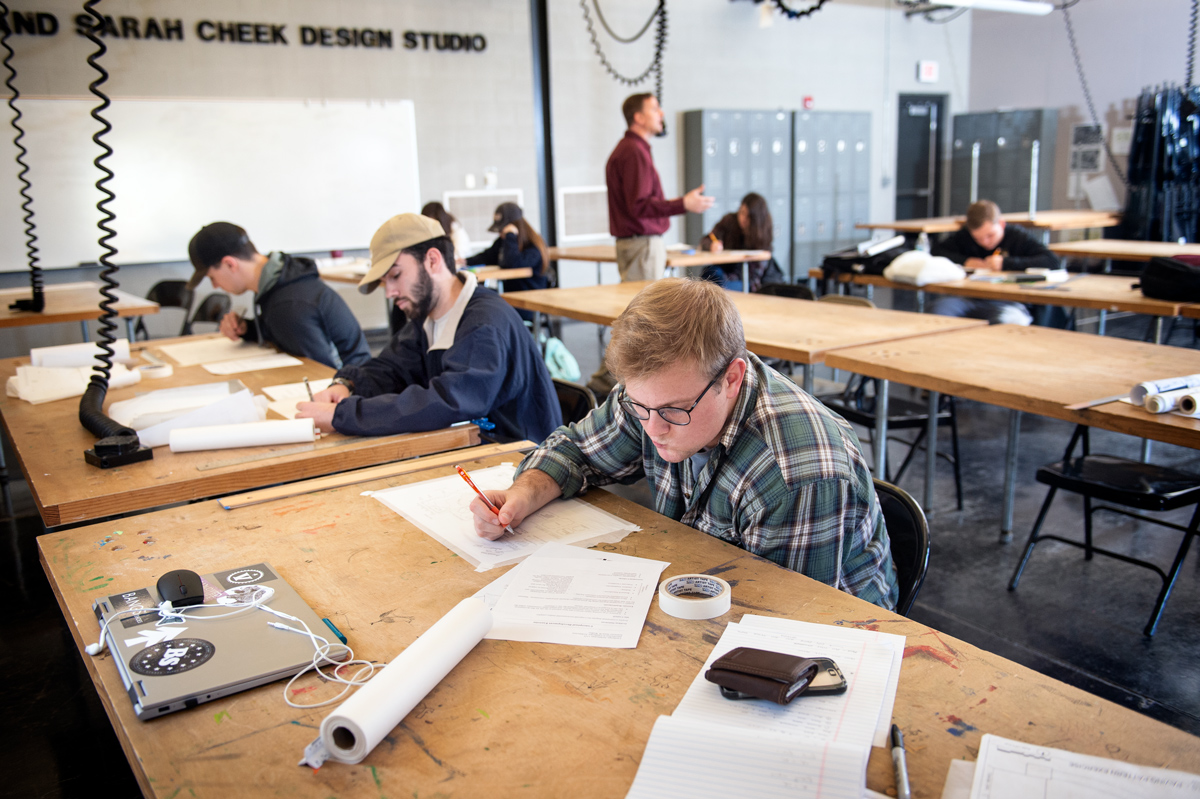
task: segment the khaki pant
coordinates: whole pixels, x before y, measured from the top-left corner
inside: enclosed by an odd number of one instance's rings
[[[640,236],[616,240],[616,259],[622,282],[662,279],[666,266],[666,250],[661,236]]]

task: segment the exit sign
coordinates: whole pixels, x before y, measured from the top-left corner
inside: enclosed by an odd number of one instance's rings
[[[918,61],[917,78],[919,83],[934,83],[938,82],[939,76],[939,66],[937,61]]]

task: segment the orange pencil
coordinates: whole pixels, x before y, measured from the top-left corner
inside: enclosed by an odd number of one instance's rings
[[[455,468],[458,473],[477,494],[489,509],[499,517],[499,510],[483,493],[473,482],[466,472],[460,465],[456,465]],[[511,526],[506,525],[503,530],[507,533],[516,535]]]

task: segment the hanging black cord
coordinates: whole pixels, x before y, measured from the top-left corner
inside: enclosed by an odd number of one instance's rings
[[[1190,21],[1186,68],[1185,91],[1190,90],[1193,84],[1193,79],[1195,52],[1196,46],[1198,17],[1200,17],[1200,0],[1193,0]]]
[[[79,418],[82,425],[99,439],[93,449],[84,453],[86,461],[103,469],[152,457],[152,450],[140,446],[136,431],[118,423],[103,413],[103,407],[111,374],[116,311],[113,306],[117,299],[113,292],[120,285],[113,277],[119,268],[110,261],[117,251],[110,243],[117,233],[109,224],[117,217],[107,207],[116,197],[106,185],[115,175],[103,162],[114,153],[102,137],[112,131],[112,125],[101,115],[112,103],[99,87],[108,79],[108,73],[98,62],[108,49],[94,31],[103,29],[104,19],[95,8],[101,0],[86,0],[84,10],[94,18],[96,24],[87,28],[86,36],[98,49],[87,58],[87,62],[99,75],[89,86],[89,91],[102,102],[90,112],[92,116],[102,127],[91,139],[103,152],[94,159],[94,166],[105,175],[96,182],[96,187],[105,197],[96,204],[102,216],[98,226],[103,234],[100,238],[101,294],[98,345],[101,353],[79,406]]]
[[[10,309],[37,312],[43,312],[45,305],[42,274],[38,261],[35,228],[33,220],[32,198],[29,192],[31,184],[27,178],[29,167],[24,160],[28,153],[23,143],[25,132],[20,123],[22,114],[15,101],[21,96],[14,82],[17,74],[11,62],[15,54],[8,42],[10,35],[10,28],[6,26],[0,39],[0,44],[6,52],[2,65],[9,71],[5,84],[9,91],[8,105],[13,113],[11,124],[16,132],[14,144],[18,151],[16,161],[20,167],[17,177],[21,184],[19,193],[23,200],[21,206],[25,231],[32,295],[32,299],[20,299],[10,305]],[[0,16],[7,20],[9,11],[6,3],[0,2]]]
[[[1099,127],[1100,123],[1085,75],[1079,53],[1069,12],[1070,5],[1065,5],[1061,8],[1066,26],[1070,46],[1082,90],[1094,125]],[[1128,186],[1129,182],[1125,174],[1117,164],[1106,136],[1101,138],[1108,162],[1123,184]]]
[[[603,52],[588,7],[588,0],[580,0],[580,6],[583,12],[588,33],[595,51],[604,69],[621,84],[635,86],[644,82],[653,74],[655,78],[655,97],[662,103],[662,60],[667,38],[667,13],[665,0],[660,0],[651,16],[636,35],[630,38],[621,38],[609,27],[600,10],[598,0],[592,0],[598,16],[605,30],[617,41],[628,44],[638,40],[645,34],[651,23],[657,20],[655,36],[654,54],[650,65],[637,77],[629,77],[621,74],[609,62]]]
[[[803,18],[812,14],[821,9],[830,0],[816,0],[816,4],[805,10],[801,11],[797,11],[792,9],[785,4],[784,0],[771,0],[772,4],[783,14],[789,19],[793,20]],[[764,0],[755,0],[756,4]]]

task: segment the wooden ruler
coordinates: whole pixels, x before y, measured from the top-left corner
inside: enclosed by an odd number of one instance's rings
[[[510,443],[484,445],[367,468],[321,478],[317,478],[221,498],[217,500],[222,507],[229,510],[334,488],[338,488],[455,464],[500,454],[511,453],[516,454],[533,449],[536,445],[528,440]]]

